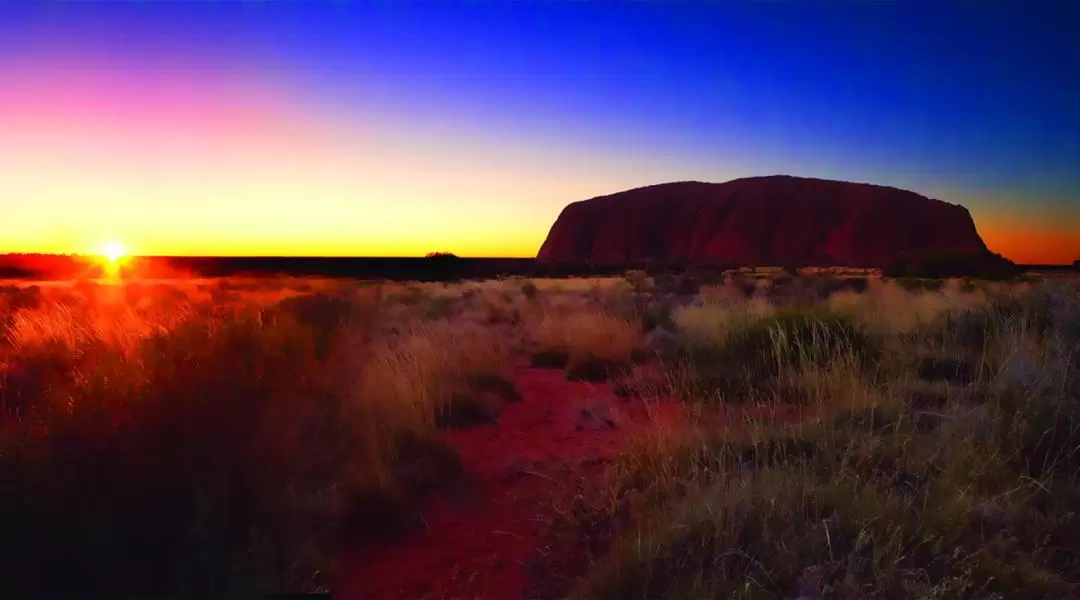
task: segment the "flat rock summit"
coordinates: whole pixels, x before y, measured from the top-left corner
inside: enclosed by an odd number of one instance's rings
[[[904,252],[988,252],[966,207],[930,198],[905,190],[877,185],[779,175],[736,179],[725,183],[678,182],[653,185],[571,203],[562,210],[537,255],[538,260],[546,262],[617,264],[650,260],[759,265],[882,266]]]

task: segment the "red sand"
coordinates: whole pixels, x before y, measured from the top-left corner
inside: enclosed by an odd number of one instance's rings
[[[661,405],[650,417],[640,401],[626,402],[613,395],[611,383],[567,382],[559,370],[523,369],[516,382],[524,400],[504,406],[499,423],[450,432],[448,436],[477,485],[474,496],[460,502],[438,497],[430,498],[421,509],[428,530],[387,545],[366,548],[347,555],[339,563],[334,598],[365,599],[419,599],[456,598],[507,600],[525,597],[529,562],[542,552],[553,511],[552,500],[565,483],[567,465],[583,470],[612,458],[630,433],[654,420],[668,421],[680,417],[677,405]],[[601,405],[621,420],[617,427],[592,426],[578,427],[582,407]]]

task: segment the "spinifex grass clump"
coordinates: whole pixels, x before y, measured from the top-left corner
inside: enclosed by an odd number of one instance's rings
[[[254,314],[219,321],[191,320],[170,333],[144,339],[134,357],[98,343],[92,364],[68,373],[38,372],[44,379],[40,395],[15,418],[6,419],[0,439],[0,480],[3,484],[2,580],[5,589],[16,594],[200,595],[242,591],[300,588],[318,571],[306,546],[318,545],[332,511],[340,460],[351,460],[352,444],[339,416],[345,399],[317,384],[311,334],[294,321],[265,325]],[[58,362],[77,360],[88,348],[51,346]],[[19,358],[41,363],[45,356],[22,353]]]
[[[835,361],[846,361],[861,364],[872,361],[881,355],[881,342],[852,319],[840,314],[818,311],[803,312],[785,312],[767,316],[747,316],[724,323],[725,333],[712,337],[683,333],[681,350],[677,358],[675,392],[688,399],[707,402],[717,400],[742,400],[756,391],[774,389],[781,373],[825,365]]]
[[[503,404],[521,399],[510,380],[508,346],[496,331],[480,326],[455,325],[445,321],[406,326],[398,336],[380,341],[363,364],[367,366],[360,379],[360,389],[369,401],[376,400],[395,414],[406,415],[415,428],[463,426],[496,421]]]
[[[282,300],[275,308],[292,316],[303,325],[311,328],[316,346],[316,350],[321,354],[330,351],[332,346],[341,340],[337,339],[347,331],[349,335],[366,334],[370,333],[372,316],[376,314],[378,305],[382,300],[381,289],[373,286],[365,289],[360,293],[349,294],[344,292],[333,294],[322,292],[295,296]]]
[[[482,347],[466,338],[460,360],[421,350],[440,345],[424,331],[412,332],[410,347],[391,365],[373,359],[388,346],[370,335],[373,305],[312,297],[266,310],[195,306],[168,327],[135,318],[126,306],[80,306],[19,313],[7,332],[0,367],[0,596],[207,597],[327,589],[331,554],[342,535],[360,536],[349,543],[394,534],[417,518],[408,505],[408,493],[425,486],[432,469],[452,476],[457,459],[433,434],[438,398],[427,393],[430,389],[448,389],[498,356],[474,351]],[[488,378],[476,386],[502,390]],[[422,385],[408,375],[425,374]]]
[[[1022,328],[1036,335],[1045,335],[1053,324],[1053,300],[1043,292],[1026,298],[1006,297],[993,299],[985,305],[965,310],[947,312],[927,326],[925,334],[935,341],[954,344],[964,350],[982,351],[990,344],[1001,340],[1009,328]]]
[[[640,324],[636,320],[606,311],[590,313],[576,313],[564,316],[544,315],[530,329],[530,342],[535,349],[532,362],[533,367],[566,368],[567,378],[597,381],[625,372],[629,369],[632,354],[640,345]]]
[[[1080,379],[1072,346],[1063,332],[1076,314],[1078,296],[1038,290],[999,324],[986,365],[970,384],[932,383],[943,395],[939,402],[914,402],[929,390],[905,356],[887,352],[856,370],[849,361],[812,365],[803,380],[817,410],[815,418],[793,425],[761,420],[725,429],[707,428],[639,439],[620,456],[610,485],[598,493],[583,493],[567,516],[563,531],[576,532],[592,562],[570,595],[579,598],[1065,598],[1080,594]],[[1045,313],[1049,327],[1030,326],[1029,316],[1044,306],[1042,293],[1052,293],[1055,309]],[[896,349],[927,342],[896,333],[887,343]],[[947,336],[941,352],[960,353],[957,337]]]

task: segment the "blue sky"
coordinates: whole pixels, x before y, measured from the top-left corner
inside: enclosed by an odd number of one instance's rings
[[[674,179],[721,181],[741,176],[781,173],[873,182],[909,189],[969,206],[990,246],[1064,259],[1079,243],[1059,252],[1023,250],[1043,230],[1042,243],[1067,243],[1080,224],[1080,11],[1069,2],[740,2],[402,1],[375,2],[95,3],[0,7],[0,66],[19,63],[18,77],[44,78],[57,63],[95,75],[106,70],[128,80],[116,93],[138,98],[143,89],[180,78],[213,94],[245,90],[281,108],[276,120],[313,122],[337,132],[378,130],[382,143],[415,157],[428,208],[439,203],[430,190],[446,189],[445,199],[475,221],[497,212],[492,237],[514,235],[477,252],[519,254],[539,245],[551,220],[565,203],[600,193]],[[384,208],[395,200],[389,183],[375,190],[357,187],[357,196],[378,204],[386,226],[404,227],[410,202],[402,200],[397,218]],[[193,155],[183,160],[192,182],[206,172]],[[445,172],[472,174],[457,187],[435,180]],[[312,198],[308,203],[335,220],[334,202]],[[473,226],[460,231],[463,242],[486,233]],[[483,197],[484,178],[489,176],[499,196]],[[279,160],[293,159],[290,148],[280,147]],[[261,202],[254,191],[242,201]]]

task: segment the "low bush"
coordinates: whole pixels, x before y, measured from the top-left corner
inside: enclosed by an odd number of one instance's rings
[[[361,544],[406,532],[417,520],[411,493],[462,476],[451,450],[434,435],[448,412],[473,412],[518,398],[505,373],[508,351],[501,339],[482,329],[416,324],[388,337],[374,333],[378,298],[353,298],[315,294],[260,309],[201,305],[174,313],[136,312],[124,304],[47,305],[35,311],[20,310],[6,329],[0,355],[0,525],[0,595],[15,597],[216,597],[327,590],[332,575],[331,557],[340,543]]]
[[[341,335],[367,335],[371,333],[373,318],[381,301],[381,288],[373,287],[366,289],[364,295],[334,295],[321,292],[294,296],[282,300],[277,304],[277,309],[294,317],[302,325],[312,329],[318,353],[328,352]]]
[[[134,355],[100,344],[93,347],[94,367],[86,370],[36,372],[43,393],[14,420],[5,420],[0,438],[0,517],[4,533],[0,547],[0,580],[5,591],[16,596],[198,596],[324,588],[334,523],[349,495],[364,488],[377,489],[388,459],[379,448],[359,445],[358,421],[341,417],[356,408],[349,393],[328,385],[315,350],[313,330],[286,316],[265,323],[256,313],[212,320],[194,317],[170,332],[147,337]],[[55,345],[41,348],[34,362],[72,365],[88,349]]]
[[[702,425],[687,431],[641,435],[617,458],[609,485],[593,493],[579,492],[566,508],[556,532],[578,541],[577,565],[561,565],[564,571],[578,574],[561,594],[573,598],[1066,598],[1080,594],[1080,486],[1080,376],[1063,332],[1078,308],[1075,293],[1048,289],[1027,296],[995,299],[982,309],[955,309],[932,326],[935,332],[948,323],[946,335],[896,334],[885,345],[898,353],[880,353],[881,342],[844,320],[782,313],[726,333],[716,355],[780,365],[780,380],[802,383],[818,408],[799,425],[750,419],[740,427],[716,428]],[[993,348],[975,354],[999,357],[970,366],[964,336],[992,340]],[[852,361],[815,360],[835,354],[875,358],[864,372]],[[914,362],[906,352],[933,339],[937,353]],[[798,351],[797,339],[813,339],[815,352]],[[993,330],[980,336],[969,333],[982,325]],[[765,386],[765,379],[753,379],[750,386]],[[961,373],[970,385],[955,385]],[[770,366],[758,375],[776,373]]]
[[[534,356],[545,356],[541,361],[550,366],[555,366],[549,359],[566,354],[568,364],[587,359],[604,359],[614,361],[627,361],[632,351],[639,346],[641,325],[635,317],[603,311],[595,313],[578,312],[561,317],[553,314],[547,314],[528,325],[528,341],[535,349]]]
[[[677,393],[686,398],[705,402],[722,398],[731,400],[757,389],[768,389],[781,373],[816,366],[826,366],[833,362],[853,359],[860,363],[869,363],[882,354],[881,342],[852,319],[840,314],[824,312],[786,312],[735,323],[724,337],[713,340],[685,336],[676,361],[682,364],[681,376],[676,378]]]
[[[984,252],[929,252],[902,254],[893,259],[883,267],[882,273],[885,277],[898,278],[922,278],[926,279],[960,277],[972,277],[984,279],[1008,279],[1020,275],[1021,271],[1016,264],[1000,255],[988,251]]]

